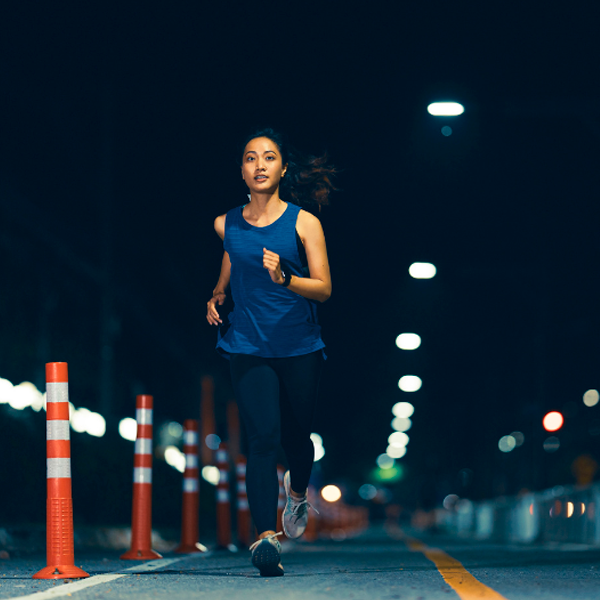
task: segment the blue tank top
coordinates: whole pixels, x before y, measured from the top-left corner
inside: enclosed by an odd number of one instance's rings
[[[224,357],[231,353],[248,354],[271,358],[303,355],[324,348],[317,319],[317,302],[303,297],[272,281],[268,271],[263,266],[263,247],[280,255],[283,270],[299,277],[304,276],[296,239],[296,221],[301,208],[288,202],[283,214],[273,223],[264,227],[253,226],[242,217],[243,206],[231,210],[226,214],[224,246],[231,260],[230,288],[235,307],[228,317],[229,327],[220,327],[217,348]]]

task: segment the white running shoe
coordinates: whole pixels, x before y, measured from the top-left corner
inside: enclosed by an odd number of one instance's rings
[[[308,510],[311,509],[318,513],[318,511],[309,503],[306,495],[301,499],[295,498],[291,493],[291,485],[290,472],[286,471],[284,478],[284,486],[287,496],[287,500],[282,517],[282,523],[283,529],[287,537],[293,539],[299,538],[304,532],[307,526],[308,518]]]
[[[280,562],[280,556],[282,551],[280,542],[275,538],[284,532],[279,532],[258,540],[251,545],[249,549],[252,553],[252,564],[259,569],[261,576],[265,577],[284,576],[284,570]]]

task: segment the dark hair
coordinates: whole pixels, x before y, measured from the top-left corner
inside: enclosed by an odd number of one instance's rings
[[[323,205],[329,204],[329,194],[337,189],[331,181],[330,177],[335,175],[339,171],[333,166],[328,164],[328,157],[327,152],[320,156],[303,155],[289,144],[283,134],[270,128],[261,128],[256,130],[245,138],[242,148],[241,154],[248,143],[254,138],[265,137],[273,141],[278,147],[280,151],[283,165],[287,165],[286,175],[280,181],[281,194],[285,199],[299,205],[318,205],[320,210]]]

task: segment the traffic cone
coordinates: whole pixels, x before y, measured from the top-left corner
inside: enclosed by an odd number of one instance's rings
[[[176,553],[185,553],[204,552],[208,549],[198,542],[199,534],[199,478],[198,455],[198,420],[189,419],[184,421],[184,451],[186,459],[186,463],[183,480],[181,542],[175,550]]]
[[[247,496],[246,485],[246,458],[240,454],[236,465],[237,477],[237,532],[238,544],[242,547],[247,548],[250,546],[251,526],[251,520]]]
[[[67,362],[46,363],[46,366],[47,472],[47,566],[32,576],[36,579],[63,579],[86,578],[90,575],[74,565],[74,537],[70,453],[69,407],[68,386],[68,371]]]
[[[132,529],[131,549],[122,555],[120,559],[137,560],[155,559],[162,558],[160,554],[151,549],[151,536],[152,532],[151,513],[152,477],[153,397],[149,395],[137,395],[136,402],[137,436],[135,447],[133,477]]]

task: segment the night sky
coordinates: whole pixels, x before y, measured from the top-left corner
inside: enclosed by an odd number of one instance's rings
[[[395,493],[425,506],[451,492],[476,498],[574,481],[569,465],[576,456],[589,452],[600,462],[600,407],[586,408],[580,399],[586,390],[600,387],[598,251],[599,146],[597,13],[558,3],[409,3],[305,3],[22,3],[2,10],[0,212],[0,377],[43,385],[42,364],[53,360],[69,362],[73,403],[106,413],[113,421],[132,414],[134,394],[153,393],[159,420],[197,416],[201,376],[214,376],[219,411],[232,396],[226,362],[215,353],[216,331],[205,323],[205,307],[218,278],[222,246],[213,229],[213,219],[247,199],[239,171],[239,141],[257,124],[283,129],[298,148],[314,155],[326,151],[340,171],[331,204],[321,212],[332,270],[333,295],[319,310],[328,357],[315,428],[324,438],[323,478],[356,487],[366,481],[378,455],[386,450],[394,402],[407,399],[416,405],[403,478]],[[567,411],[559,452],[549,455],[542,450],[541,417],[550,409]],[[100,393],[102,339],[114,343],[114,387],[108,403]],[[429,102],[450,99],[464,104],[463,116],[437,119],[426,112]],[[407,268],[415,260],[435,263],[439,274],[430,281],[411,279]],[[525,433],[525,444],[507,456],[498,451],[498,438],[516,430]],[[419,333],[423,345],[413,353],[397,349],[394,338],[404,331]],[[400,392],[396,382],[405,373],[421,376],[424,387],[413,395]]]

